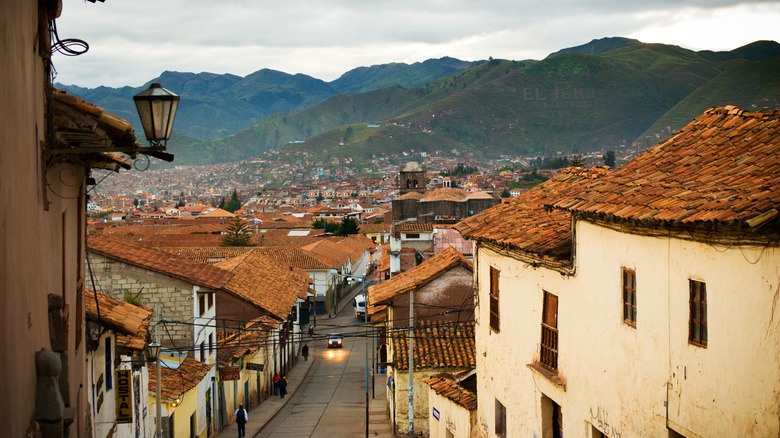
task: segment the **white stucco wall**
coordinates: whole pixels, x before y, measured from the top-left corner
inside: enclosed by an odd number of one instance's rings
[[[476,417],[476,411],[470,411],[446,398],[437,394],[434,390],[429,387],[428,394],[428,399],[429,411],[428,415],[429,421],[429,434],[430,438],[447,438],[448,430],[456,438],[470,438],[471,434],[471,425]],[[439,419],[436,419],[433,412],[434,408],[438,410]]]
[[[667,436],[666,424],[687,436],[776,436],[779,426],[777,411],[780,388],[778,356],[780,318],[773,318],[780,278],[780,253],[777,248],[727,247],[694,242],[676,238],[629,235],[579,221],[576,228],[577,243],[576,274],[570,277],[543,267],[535,268],[481,247],[476,267],[479,278],[479,305],[477,313],[478,427],[482,435],[493,436],[496,398],[507,408],[507,436],[548,436],[542,393],[560,405],[566,436],[589,437],[594,426],[609,436]],[[565,389],[525,366],[538,360],[544,290],[558,295],[559,375],[565,382]],[[706,349],[688,344],[689,279],[706,282],[709,342]],[[621,267],[636,269],[638,315],[636,329],[622,322]],[[500,268],[500,334],[489,330],[489,265]],[[667,381],[669,409],[667,417]]]

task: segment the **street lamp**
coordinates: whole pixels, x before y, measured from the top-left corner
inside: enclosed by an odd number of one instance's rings
[[[151,146],[165,148],[168,139],[170,138],[175,115],[181,97],[162,87],[161,83],[152,83],[149,88],[133,96],[136,106],[144,131],[145,136]]]
[[[154,360],[156,363],[156,427],[155,437],[162,438],[161,429],[161,388],[162,384],[161,377],[161,372],[160,355],[161,345],[156,342],[152,342],[145,347],[145,354],[148,361]]]

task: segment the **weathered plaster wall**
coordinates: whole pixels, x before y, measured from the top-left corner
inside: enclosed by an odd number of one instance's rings
[[[428,416],[429,420],[429,434],[430,438],[448,438],[447,432],[449,431],[454,438],[470,438],[472,425],[476,418],[476,411],[471,412],[461,406],[442,396],[436,394],[436,392],[429,387],[428,392],[429,402],[428,400],[429,410]],[[434,417],[433,410],[435,407],[439,411],[439,420]]]
[[[493,434],[495,399],[507,408],[507,435],[544,436],[549,430],[544,395],[561,406],[566,436],[589,436],[593,426],[609,436],[666,436],[666,408],[668,383],[669,425],[687,436],[775,436],[778,429],[777,402],[780,392],[780,371],[777,367],[779,319],[774,316],[780,276],[780,251],[776,248],[754,248],[712,245],[675,238],[633,236],[579,221],[576,229],[577,243],[576,276],[570,277],[542,267],[533,267],[481,248],[476,266],[480,281],[477,335],[478,397],[478,427],[484,436]],[[558,295],[559,375],[565,383],[565,388],[525,366],[539,359],[540,325],[544,290]],[[688,344],[689,298],[689,279],[704,281],[707,286],[709,341],[706,349]],[[621,267],[636,269],[638,318],[636,329],[622,322]],[[489,330],[489,269],[491,265],[500,269],[500,334]]]

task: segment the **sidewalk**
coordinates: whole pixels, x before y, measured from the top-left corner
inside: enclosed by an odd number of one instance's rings
[[[285,405],[288,402],[308,373],[314,360],[314,355],[310,351],[310,356],[308,361],[304,361],[302,356],[299,355],[298,361],[287,374],[289,380],[287,397],[283,398],[276,396],[272,396],[265,400],[258,406],[248,411],[248,421],[246,425],[246,437],[253,437],[262,430],[265,426]],[[220,432],[216,437],[223,438],[237,438],[238,435],[236,422],[232,422]]]

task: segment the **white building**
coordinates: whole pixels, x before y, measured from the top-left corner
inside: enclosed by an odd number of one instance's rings
[[[776,436],[780,425],[777,411],[780,388],[780,319],[776,317],[780,280],[780,194],[780,112],[750,113],[730,107],[711,109],[669,139],[616,170],[574,169],[506,203],[461,222],[456,228],[475,241],[475,274],[478,285],[477,342],[478,403],[477,430],[479,436],[653,437]]]

